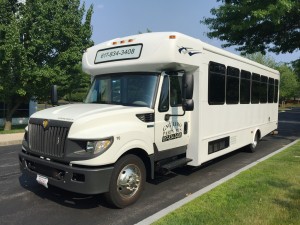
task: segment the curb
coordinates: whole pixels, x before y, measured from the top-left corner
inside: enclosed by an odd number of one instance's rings
[[[23,139],[24,135],[24,132],[19,132],[21,133],[2,134],[0,134],[0,145],[1,147],[6,146],[14,145],[18,145],[22,144]]]
[[[18,145],[22,144],[22,140],[12,140],[10,141],[1,141],[0,144],[1,147],[6,146],[14,145]]]
[[[147,225],[151,224],[170,213],[171,212],[177,209],[198,197],[199,197],[204,194],[218,186],[231,179],[238,175],[242,172],[247,170],[261,162],[279,153],[289,147],[297,143],[300,139],[297,139],[291,143],[262,158],[261,158],[242,168],[213,183],[196,192],[177,202],[165,208],[137,223],[135,224],[138,225]]]

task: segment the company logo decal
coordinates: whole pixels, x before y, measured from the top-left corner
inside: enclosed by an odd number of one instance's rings
[[[48,120],[43,120],[43,128],[46,129],[47,128],[49,123]]]
[[[201,54],[201,52],[192,48],[186,47],[180,46],[182,47],[178,46],[179,49],[178,50],[180,54],[189,54],[187,55],[192,56],[196,54]]]
[[[178,122],[172,122],[168,121],[170,122],[164,126],[163,129],[163,133],[162,142],[164,142],[179,138],[183,137],[182,136],[182,124]]]

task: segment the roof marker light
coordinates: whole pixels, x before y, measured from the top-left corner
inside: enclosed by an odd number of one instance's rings
[[[111,44],[116,45],[117,45],[117,42],[116,41]]]
[[[130,43],[134,41],[134,39],[129,39],[128,42]]]
[[[169,39],[176,39],[176,35],[171,35],[170,34]]]
[[[121,44],[124,44],[125,42],[125,40],[120,41]]]

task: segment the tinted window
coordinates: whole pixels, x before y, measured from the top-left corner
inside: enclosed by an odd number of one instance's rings
[[[208,83],[209,87],[208,88],[208,102],[213,105],[224,104],[225,100],[225,75],[226,69],[225,65],[213,62],[210,62],[209,65]]]
[[[228,66],[227,68],[226,87],[226,103],[229,104],[237,104],[239,101],[239,69],[232,67]]]
[[[161,94],[159,104],[159,111],[161,112],[165,112],[169,110],[169,80],[168,76],[165,76],[163,82]]]
[[[252,74],[251,87],[251,103],[257,104],[258,102],[259,104],[260,92],[260,75],[255,73]]]
[[[116,74],[96,76],[93,82],[85,102],[88,103],[111,104],[134,106],[143,106],[152,107],[156,90],[158,76],[156,74],[142,73],[119,73],[121,74]]]
[[[268,98],[268,79],[267,77],[262,75],[261,77],[260,92],[260,103],[266,103]]]
[[[274,98],[274,102],[277,103],[278,101],[278,87],[279,83],[277,79],[275,79],[275,89]]]
[[[170,76],[170,99],[171,107],[176,107],[182,105],[182,87],[181,89],[182,81],[182,77],[180,76]]]
[[[240,103],[243,104],[249,104],[250,102],[250,96],[251,78],[251,73],[247,71],[242,70],[241,73],[240,91]]]
[[[269,78],[268,81],[268,103],[273,103],[274,101],[274,80],[273,78]]]

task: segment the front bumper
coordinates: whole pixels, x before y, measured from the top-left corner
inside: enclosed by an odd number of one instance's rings
[[[109,185],[113,167],[96,168],[92,167],[91,168],[83,167],[85,168],[80,167],[72,166],[50,161],[33,156],[20,151],[19,156],[20,168],[23,173],[36,178],[38,174],[44,176],[48,178],[48,184],[58,187],[62,189],[78,193],[87,194],[95,194],[104,193],[109,190]]]

